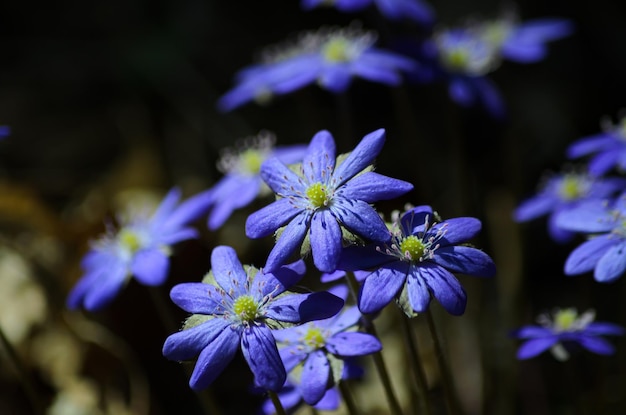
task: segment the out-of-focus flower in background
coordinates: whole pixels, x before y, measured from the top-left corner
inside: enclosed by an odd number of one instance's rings
[[[326,6],[333,7],[342,12],[355,12],[360,11],[374,5],[377,7],[381,14],[391,20],[411,19],[425,26],[430,26],[434,21],[435,15],[434,11],[430,5],[424,1],[420,0],[321,0],[301,0],[302,9],[309,10],[317,7]]]

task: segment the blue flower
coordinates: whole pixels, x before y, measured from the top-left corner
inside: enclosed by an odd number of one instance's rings
[[[381,350],[382,346],[378,339],[373,335],[356,331],[361,315],[358,309],[354,306],[346,309],[341,313],[329,319],[312,322],[299,326],[275,331],[274,335],[281,346],[280,353],[287,372],[297,369],[299,390],[304,401],[311,406],[318,403],[324,396],[329,388],[338,384],[341,380],[343,375],[344,363],[343,359],[370,354]]]
[[[0,125],[0,141],[3,140],[8,137],[11,133],[11,128],[8,126],[4,125]]]
[[[246,235],[252,239],[268,236],[285,226],[269,256],[265,268],[271,272],[286,261],[297,248],[301,246],[306,237],[311,249],[315,266],[324,273],[334,271],[342,249],[342,227],[361,238],[382,242],[389,240],[390,234],[385,224],[369,203],[396,197],[407,192],[414,187],[409,183],[372,172],[370,166],[382,148],[385,136],[384,129],[379,129],[365,136],[351,153],[336,161],[334,139],[328,131],[320,131],[312,138],[299,171],[292,170],[275,158],[267,160],[261,168],[261,176],[278,197],[276,201],[249,216],[246,222]]]
[[[213,230],[218,229],[229,218],[233,211],[246,206],[259,196],[270,194],[270,190],[264,183],[259,174],[262,163],[270,157],[276,157],[282,162],[286,164],[296,163],[302,160],[306,147],[305,145],[298,145],[274,148],[275,136],[267,131],[263,131],[256,136],[247,138],[236,150],[226,150],[218,163],[218,169],[225,174],[208,193],[210,209],[208,220],[208,229]]]
[[[290,293],[285,290],[300,280],[305,271],[304,262],[300,261],[279,268],[273,273],[267,273],[250,266],[242,266],[234,250],[226,246],[218,246],[211,252],[211,271],[201,283],[183,283],[172,288],[170,295],[174,303],[192,315],[186,322],[183,330],[168,337],[163,347],[164,356],[172,360],[183,361],[198,358],[189,382],[191,389],[200,390],[210,385],[230,362],[240,348],[254,376],[255,387],[278,392],[285,382],[286,374],[271,329],[279,327],[283,323],[297,324],[334,315],[343,305],[343,300],[327,292],[303,294]]]
[[[579,173],[572,172],[556,174],[543,181],[538,193],[520,203],[513,213],[514,220],[518,222],[525,222],[548,214],[548,233],[554,241],[561,243],[569,242],[575,234],[571,231],[558,224],[556,219],[560,213],[575,208],[583,202],[588,200],[605,198],[625,188],[626,182],[620,178],[595,178],[586,173]]]
[[[414,71],[417,64],[412,60],[396,53],[375,48],[376,35],[351,26],[343,29],[322,28],[317,32],[310,32],[300,36],[298,42],[287,47],[277,48],[279,52],[267,53],[264,62],[241,71],[236,78],[237,86],[220,98],[217,107],[223,111],[229,111],[252,100],[268,101],[272,96],[289,93],[314,83],[332,92],[337,93],[345,91],[349,86],[353,77],[357,77],[393,86],[399,85],[402,81],[401,72]]]
[[[606,173],[612,168],[617,166],[622,171],[626,171],[626,116],[620,119],[619,123],[615,125],[607,121],[603,123],[604,132],[602,133],[583,138],[573,143],[568,147],[567,152],[568,159],[578,158],[583,156],[592,155],[592,157],[588,164],[589,174],[600,176]]]
[[[75,309],[82,305],[86,310],[95,311],[109,304],[132,277],[144,285],[156,286],[165,283],[169,269],[169,258],[172,244],[197,237],[197,231],[188,224],[198,218],[207,210],[207,199],[202,193],[178,205],[181,190],[174,188],[166,196],[153,215],[136,214],[123,222],[119,229],[112,228],[101,238],[94,243],[91,250],[84,257],[81,264],[85,272],[68,296],[67,307]]]
[[[374,313],[379,311],[396,298],[407,315],[424,312],[428,309],[432,294],[450,314],[459,315],[464,313],[467,301],[465,291],[452,272],[461,273],[474,276],[495,276],[495,265],[489,256],[480,250],[462,244],[477,235],[482,226],[478,219],[467,217],[455,218],[436,223],[437,217],[430,206],[419,206],[406,211],[395,223],[395,228],[391,241],[383,245],[372,245],[348,247],[344,250],[338,268],[348,271],[370,269],[375,269],[364,281],[360,292],[358,306],[363,313]]]
[[[626,270],[626,257],[624,253],[626,249],[626,194],[623,194],[614,201],[609,203],[603,200],[588,201],[574,209],[560,213],[556,219],[556,224],[566,230],[590,234],[591,238],[572,251],[565,262],[564,271],[566,275],[576,275],[593,271],[595,280],[599,282],[611,282],[623,275]]]
[[[435,16],[432,7],[422,0],[336,0],[329,2],[326,0],[301,0],[302,7],[307,10],[320,6],[326,6],[330,5],[343,12],[354,12],[363,10],[373,4],[375,4],[381,13],[388,18],[392,20],[399,20],[407,18],[411,19],[424,25],[432,25]]]
[[[614,348],[610,343],[600,336],[607,335],[623,335],[625,332],[624,328],[615,324],[602,322],[593,322],[596,313],[591,309],[579,316],[576,309],[555,309],[552,318],[546,314],[541,315],[538,319],[540,326],[533,325],[525,326],[513,332],[512,337],[527,340],[518,348],[517,359],[528,359],[536,356],[549,349],[557,360],[563,361],[569,358],[569,349],[577,345],[596,354],[609,355],[614,353]]]

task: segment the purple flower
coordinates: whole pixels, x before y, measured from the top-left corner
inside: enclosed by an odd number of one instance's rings
[[[539,326],[533,325],[525,326],[513,332],[513,337],[525,340],[518,350],[517,359],[528,359],[536,356],[549,349],[557,360],[563,361],[569,358],[569,349],[576,345],[580,346],[596,354],[607,355],[614,353],[614,348],[610,343],[600,336],[607,335],[623,335],[625,332],[624,328],[615,324],[602,322],[593,322],[596,313],[592,310],[587,311],[579,316],[575,308],[558,309],[553,312],[552,319],[547,313],[538,317]]]
[[[382,128],[365,136],[352,152],[336,160],[334,139],[328,131],[320,131],[312,139],[299,171],[292,170],[275,158],[267,160],[261,168],[261,176],[278,197],[276,201],[249,216],[246,222],[246,235],[252,239],[268,236],[284,226],[276,244],[269,255],[265,268],[271,272],[286,261],[305,240],[311,249],[315,266],[324,273],[334,271],[342,248],[342,227],[361,238],[382,242],[389,240],[390,234],[385,224],[370,204],[375,201],[394,198],[414,188],[410,183],[387,177],[371,171],[370,165],[381,150],[384,142],[385,133]]]
[[[626,256],[624,252],[626,248],[626,194],[623,194],[613,202],[607,202],[603,200],[588,201],[574,209],[560,213],[556,219],[557,226],[569,231],[587,233],[592,237],[571,252],[565,263],[564,271],[566,275],[576,275],[593,271],[595,280],[599,282],[611,282],[623,275],[626,270]]]
[[[8,137],[11,133],[11,128],[8,126],[4,125],[0,125],[0,141],[1,141]]]
[[[359,298],[359,309],[365,313],[374,313],[380,311],[395,298],[407,314],[424,312],[428,309],[432,294],[450,314],[459,315],[464,313],[467,301],[465,291],[452,272],[461,273],[474,276],[495,276],[495,265],[489,256],[480,250],[463,244],[478,234],[482,226],[478,219],[467,217],[449,219],[441,222],[436,222],[437,218],[430,206],[418,206],[407,211],[395,222],[393,236],[390,242],[383,245],[367,245],[363,247],[354,246],[344,249],[338,268],[348,271],[352,270],[375,269],[363,282]]]
[[[107,233],[93,244],[91,249],[84,257],[81,264],[85,272],[68,296],[67,307],[75,309],[82,305],[87,310],[96,311],[109,304],[132,277],[144,285],[156,286],[164,283],[168,275],[171,246],[178,242],[197,237],[197,231],[193,228],[189,227],[189,223],[199,218],[207,210],[207,200],[205,194],[199,194],[178,205],[181,190],[174,188],[167,194],[153,215],[137,214],[127,219],[121,218],[122,226],[118,229],[110,228]]]
[[[353,12],[360,11],[374,4],[384,16],[392,20],[400,20],[406,18],[411,19],[425,25],[432,25],[435,16],[431,6],[422,0],[337,0],[330,2],[326,0],[301,0],[302,7],[307,10],[320,6],[326,6],[330,5],[343,12]]]
[[[324,396],[329,388],[339,383],[343,375],[344,363],[342,359],[370,354],[381,350],[382,346],[378,339],[372,335],[355,331],[362,316],[356,307],[351,307],[334,317],[324,320],[312,322],[299,326],[274,331],[274,336],[281,345],[280,354],[288,373],[297,368],[299,383],[299,387],[303,400],[310,405],[318,403]]]
[[[557,218],[561,213],[579,206],[583,202],[588,200],[605,198],[625,188],[626,182],[620,178],[595,178],[585,173],[562,173],[554,175],[543,182],[539,191],[536,195],[525,200],[516,208],[513,214],[514,220],[518,222],[525,222],[548,214],[548,232],[553,240],[560,243],[569,242],[575,234],[570,230],[566,229],[557,222]]]
[[[202,282],[179,284],[172,288],[170,295],[174,303],[192,315],[186,322],[183,330],[168,337],[163,347],[163,353],[168,359],[182,361],[198,358],[189,382],[191,388],[195,390],[203,389],[210,385],[230,362],[240,348],[254,376],[255,385],[266,390],[279,391],[286,379],[286,372],[279,355],[271,329],[279,326],[279,322],[295,324],[333,316],[343,305],[343,300],[327,292],[304,294],[289,293],[285,290],[301,279],[305,271],[304,262],[300,261],[279,268],[273,273],[267,273],[250,266],[242,266],[234,250],[226,246],[218,246],[213,251],[211,257],[212,270]]]
[[[598,134],[583,138],[570,145],[567,150],[567,157],[572,159],[590,155],[593,156],[589,162],[588,167],[590,174],[597,176],[601,176],[616,166],[622,171],[626,170],[626,117],[622,117],[617,125],[613,124],[608,121],[603,122],[603,133]]]
[[[395,53],[375,48],[376,35],[352,26],[344,29],[321,28],[318,32],[310,32],[300,36],[298,42],[287,47],[277,48],[278,52],[267,53],[264,62],[241,71],[236,78],[237,86],[220,98],[217,106],[223,111],[229,111],[252,100],[268,101],[272,96],[289,93],[316,82],[321,87],[335,93],[343,92],[348,88],[353,77],[359,77],[371,81],[393,86],[399,85],[402,81],[400,73],[415,70],[417,64],[410,59]]]
[[[226,150],[218,163],[218,168],[224,175],[209,192],[210,210],[208,220],[208,229],[213,230],[218,229],[229,218],[233,211],[246,206],[259,196],[267,195],[271,193],[269,188],[265,185],[259,174],[262,163],[270,157],[276,157],[285,164],[295,163],[301,161],[306,149],[306,145],[298,145],[274,148],[275,136],[267,131],[263,131],[256,136],[247,138],[236,150]]]

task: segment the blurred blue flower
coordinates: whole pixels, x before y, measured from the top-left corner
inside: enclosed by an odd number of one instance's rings
[[[310,405],[316,405],[324,396],[328,389],[338,384],[341,380],[343,375],[344,363],[343,359],[370,354],[381,350],[382,346],[379,340],[373,335],[356,331],[358,325],[361,318],[361,314],[357,307],[351,306],[332,318],[311,322],[298,326],[274,331],[273,333],[280,346],[280,355],[288,373],[298,367],[298,388],[304,401]]]
[[[611,168],[616,167],[621,171],[626,171],[626,117],[622,117],[618,124],[614,125],[609,121],[604,121],[603,126],[604,132],[580,139],[570,145],[567,150],[567,157],[571,159],[591,155],[592,157],[588,164],[589,173],[598,177],[608,172]]]
[[[271,191],[265,184],[259,174],[262,163],[270,157],[275,157],[285,164],[301,162],[307,145],[297,145],[282,147],[274,147],[275,135],[266,131],[262,131],[256,136],[247,138],[234,149],[226,149],[218,163],[218,169],[225,175],[213,187],[208,193],[210,209],[208,220],[208,229],[215,230],[222,226],[235,209],[241,208],[246,206],[259,196],[269,195]]]
[[[320,131],[313,138],[298,172],[289,168],[275,158],[267,160],[261,168],[261,176],[278,197],[276,201],[249,216],[246,222],[246,235],[251,238],[259,238],[271,235],[284,226],[277,241],[268,258],[265,268],[271,272],[287,260],[306,238],[310,245],[315,266],[324,273],[334,271],[341,251],[343,238],[342,227],[359,237],[380,242],[389,240],[390,234],[385,224],[370,203],[381,200],[394,198],[411,190],[413,186],[409,183],[372,172],[370,166],[382,148],[385,138],[385,130],[379,129],[365,136],[351,153],[336,160],[334,139],[328,131]]]
[[[271,330],[285,323],[296,324],[313,320],[327,318],[337,313],[343,307],[343,300],[327,292],[300,294],[285,292],[288,288],[299,281],[305,272],[304,261],[299,261],[279,268],[273,273],[267,273],[250,266],[242,266],[233,248],[226,246],[217,246],[211,253],[211,271],[201,283],[185,283],[174,286],[170,294],[172,301],[182,309],[192,314],[181,331],[167,337],[162,352],[168,359],[180,361],[198,358],[189,382],[190,387],[195,390],[203,389],[210,385],[230,362],[240,348],[254,376],[254,385],[265,390],[277,391],[281,389],[286,379],[286,373]]]
[[[349,86],[354,76],[392,86],[399,85],[402,81],[401,72],[416,70],[416,63],[408,57],[373,47],[377,36],[371,32],[364,31],[354,26],[342,29],[322,28],[316,32],[309,32],[301,35],[296,43],[285,47],[278,47],[266,53],[262,63],[243,70],[236,77],[237,85],[218,100],[218,108],[223,111],[229,111],[252,100],[267,102],[272,96],[290,93],[315,82],[323,88],[335,93],[344,92]]]
[[[549,314],[541,314],[538,319],[539,325],[528,325],[516,330],[512,333],[513,337],[525,340],[518,350],[517,359],[528,359],[536,356],[549,349],[557,360],[563,361],[569,358],[570,350],[577,345],[596,354],[607,355],[614,353],[614,348],[610,343],[600,336],[607,335],[623,335],[625,332],[624,328],[615,324],[602,322],[594,322],[595,313],[592,309],[578,316],[577,309],[571,308],[565,309],[556,309],[550,318]]]
[[[476,276],[489,277],[495,275],[495,266],[491,258],[482,251],[463,244],[478,234],[482,226],[478,219],[467,217],[454,218],[439,222],[436,215],[430,206],[419,206],[410,209],[394,221],[394,229],[391,241],[383,245],[370,244],[362,247],[358,246],[345,248],[337,268],[348,271],[354,270],[375,269],[364,281],[359,296],[359,309],[365,313],[374,313],[379,311],[396,298],[407,315],[424,312],[428,309],[432,294],[450,314],[459,315],[464,313],[467,301],[465,291],[452,272]]]
[[[168,193],[154,213],[150,215],[145,212],[136,212],[128,218],[120,218],[121,226],[118,230],[111,227],[105,235],[93,243],[92,248],[84,257],[81,264],[84,270],[84,274],[71,291],[67,299],[67,306],[73,310],[81,306],[88,310],[96,311],[109,304],[132,277],[144,285],[156,286],[165,283],[169,269],[169,259],[172,244],[197,237],[197,231],[188,225],[206,212],[208,202],[204,192],[179,204],[181,193],[176,187]]]
[[[618,278],[626,272],[626,255],[624,255],[626,248],[626,194],[623,194],[614,201],[596,200],[586,202],[573,209],[560,213],[556,218],[556,225],[566,230],[590,234],[590,239],[579,246],[571,252],[565,263],[564,271],[566,275],[576,275],[593,271],[595,280],[599,282],[611,282]]]
[[[301,0],[302,7],[306,10],[321,6],[331,6],[343,12],[353,12],[360,11],[374,4],[384,16],[392,20],[410,19],[424,25],[430,25],[433,23],[435,16],[433,9],[429,4],[421,0],[334,0],[330,1],[326,0]]]
[[[3,140],[8,137],[11,133],[11,128],[8,126],[4,125],[0,125],[0,141]]]
[[[626,180],[619,178],[595,178],[586,173],[571,172],[555,174],[544,180],[537,194],[521,202],[513,213],[514,220],[518,222],[525,222],[548,214],[548,233],[555,242],[562,243],[570,241],[574,235],[572,231],[564,228],[557,223],[557,217],[560,213],[575,208],[585,201],[595,199],[603,199],[626,188]]]

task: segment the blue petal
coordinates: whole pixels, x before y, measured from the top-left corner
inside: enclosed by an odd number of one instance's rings
[[[293,205],[290,199],[284,198],[276,201],[255,212],[248,216],[245,227],[246,236],[254,239],[264,237],[273,234],[279,228],[291,220],[302,211]]]
[[[552,196],[547,194],[541,193],[524,201],[514,210],[513,217],[516,222],[523,222],[531,220],[547,214],[556,206],[557,200]]]
[[[234,175],[226,175],[214,186],[213,201],[208,220],[208,229],[215,230],[222,226],[231,215],[234,210],[246,206],[258,196],[260,190],[261,182],[260,178],[256,176],[252,177],[242,177]]]
[[[597,337],[581,335],[576,339],[577,344],[578,343],[586,349],[594,353],[604,355],[608,355],[613,354],[615,350],[611,343],[601,337]]]
[[[339,225],[329,209],[321,209],[314,213],[311,221],[310,240],[314,264],[321,272],[331,272],[335,270],[341,253],[342,243],[342,233]]]
[[[398,20],[407,17],[425,25],[432,23],[435,17],[432,8],[426,3],[420,0],[374,0],[382,14],[391,19]]]
[[[626,270],[626,242],[622,240],[621,242],[610,247],[602,257],[598,261],[595,267],[594,276],[597,282],[611,282],[623,275]]]
[[[429,287],[434,297],[436,298],[446,311],[453,315],[462,315],[465,310],[467,299],[466,294],[462,286],[454,276],[443,268],[437,265],[423,264],[417,268],[420,275]]]
[[[328,292],[321,291],[303,295],[309,296],[300,305],[299,310],[301,322],[305,322],[329,318],[337,314],[344,305],[344,300]]]
[[[451,271],[474,276],[490,277],[495,275],[496,270],[494,262],[487,254],[480,250],[465,246],[449,246],[440,248],[435,251],[434,260],[437,264]]]
[[[92,290],[93,286],[97,289],[103,279],[107,278],[110,272],[108,268],[96,268],[83,275],[72,289],[68,296],[66,303],[68,308],[73,310],[79,308],[84,299],[85,295]]]
[[[441,230],[445,230],[445,233],[442,238],[446,245],[452,245],[465,242],[474,237],[480,232],[482,226],[480,220],[472,217],[460,217],[448,219],[435,225],[430,232],[435,233]]]
[[[299,323],[302,321],[300,309],[303,302],[309,299],[309,294],[303,294],[289,293],[273,300],[266,307],[265,316],[278,321],[294,323]]]
[[[145,249],[137,252],[135,255],[131,264],[131,272],[138,281],[144,285],[155,286],[163,284],[167,278],[169,269],[169,258],[159,249]]]
[[[380,311],[398,295],[407,277],[407,273],[409,268],[409,263],[398,261],[378,269],[365,279],[360,292],[358,306],[362,313],[372,313]]]
[[[476,95],[474,90],[471,86],[469,80],[464,77],[453,77],[450,81],[448,89],[449,95],[452,100],[463,107],[467,107],[471,106],[475,103],[476,99]]]
[[[211,269],[216,282],[225,292],[230,294],[231,297],[235,298],[240,296],[246,294],[246,287],[247,275],[234,249],[228,246],[216,246],[211,253]]]
[[[162,201],[153,215],[151,221],[154,223],[160,223],[165,222],[168,217],[173,211],[179,200],[181,196],[181,192],[179,188],[175,187],[170,190]]]
[[[315,134],[310,143],[305,156],[302,162],[302,167],[305,178],[311,183],[315,182],[326,183],[335,167],[336,152],[334,139],[328,131],[322,130]]]
[[[431,207],[427,205],[423,205],[421,206],[417,206],[405,212],[400,219],[403,235],[410,235],[415,234],[418,232],[423,232],[425,223],[427,219],[430,226],[433,222],[433,211]]]
[[[388,242],[391,238],[391,234],[384,222],[375,209],[363,201],[338,198],[331,207],[331,211],[340,222],[353,233],[371,241],[380,242]],[[335,270],[333,269],[326,272]]]
[[[233,359],[240,343],[240,334],[227,325],[202,351],[199,356],[190,379],[189,384],[192,389],[197,391],[207,388],[221,373],[224,369]]]
[[[329,330],[331,334],[335,334],[341,332],[350,328],[356,325],[362,317],[360,310],[356,306],[352,306],[347,308],[340,314],[336,318],[323,321],[319,323],[321,326],[325,326]]]
[[[622,327],[618,325],[611,323],[597,322],[593,322],[584,327],[584,333],[591,335],[622,335],[626,334],[626,330]]]
[[[169,216],[163,226],[163,229],[171,230],[188,224],[198,219],[208,211],[211,202],[210,191],[202,192],[189,198],[181,203]]]
[[[157,236],[160,245],[172,245],[181,241],[197,238],[199,234],[197,230],[193,228],[176,228],[169,231],[170,232],[165,232]]]
[[[286,372],[288,373],[307,357],[307,352],[303,348],[301,344],[297,343],[298,344],[283,347],[279,350],[279,354],[284,365]],[[272,332],[278,341],[284,341],[280,340],[279,336],[276,336],[277,332],[287,332],[288,329],[284,330],[273,330]],[[297,334],[292,329],[292,333]]]
[[[170,292],[170,298],[177,306],[189,313],[194,314],[202,314],[206,315],[219,314],[223,314],[224,311],[222,301],[222,295],[215,286],[199,282],[197,283],[185,283],[179,284],[173,287]]]
[[[341,185],[350,179],[370,165],[381,151],[385,140],[385,129],[379,129],[366,135],[340,165],[337,166],[333,175],[337,182],[337,187]]]
[[[609,236],[600,236],[583,243],[570,253],[565,262],[564,269],[564,273],[567,275],[575,275],[584,273],[593,270],[602,256],[606,254],[607,250],[614,245],[620,243],[620,240]]]
[[[404,194],[413,189],[413,185],[407,182],[389,177],[373,172],[366,172],[348,181],[341,189],[341,195],[343,198],[360,200],[364,202],[371,203],[381,200],[387,200],[392,199]]]
[[[318,350],[311,353],[305,362],[302,371],[301,382],[300,387],[304,401],[309,405],[313,405],[321,400],[329,386],[330,380],[330,375],[331,371],[329,362],[323,350]]]
[[[510,336],[522,339],[531,338],[545,337],[553,335],[552,331],[548,328],[536,326],[525,326],[512,332]]]
[[[354,271],[364,269],[368,269],[377,268],[387,263],[397,261],[396,257],[383,253],[378,250],[379,246],[374,244],[369,244],[364,246],[351,246],[343,249],[338,265],[338,269],[348,271]]]
[[[305,185],[301,177],[296,174],[276,158],[273,157],[266,160],[261,166],[260,175],[273,192],[279,195],[284,196],[299,194],[303,194],[305,191]]]
[[[431,293],[425,281],[415,272],[410,274],[407,279],[407,285],[406,287],[411,307],[415,312],[420,313],[427,311],[431,300]]]
[[[558,342],[558,338],[554,336],[555,337],[545,337],[535,338],[527,341],[521,345],[517,352],[517,359],[528,359],[536,356],[540,354],[554,345]]]
[[[553,211],[548,217],[548,233],[551,238],[556,242],[562,244],[568,243],[574,239],[575,235],[573,232],[562,228],[558,223],[558,218],[561,212],[560,208],[559,210]]]
[[[556,225],[561,228],[569,231],[590,233],[607,232],[613,229],[616,223],[615,218],[610,212],[605,201],[599,200],[590,200],[582,203],[571,209],[562,210],[557,213],[555,219]]]
[[[226,320],[219,318],[213,318],[194,327],[170,335],[165,341],[162,352],[167,359],[178,361],[190,360],[196,357],[199,353],[219,336],[224,330],[228,330],[228,334],[232,331],[228,327],[230,323]]]
[[[344,63],[338,63],[325,66],[318,80],[320,86],[334,93],[341,93],[347,90],[352,80],[352,75],[349,64]]]
[[[331,353],[337,356],[344,357],[361,356],[377,352],[381,350],[382,346],[379,340],[374,336],[370,334],[357,332],[343,332],[333,336],[326,341],[326,349]]]
[[[268,390],[276,392],[280,390],[285,382],[286,378],[286,374],[284,366],[280,358],[273,335],[268,327],[264,326],[256,326],[252,325],[244,330],[241,340],[241,346],[244,357],[254,375],[254,382],[255,386]]]
[[[334,387],[327,390],[321,400],[316,404],[314,406],[315,409],[323,411],[334,411],[338,409],[340,404],[341,400],[339,393],[336,387]]]
[[[96,311],[101,309],[112,301],[126,284],[128,275],[128,270],[126,264],[119,262],[110,264],[104,277],[105,278],[100,279],[99,284],[91,286],[85,294],[84,301],[84,308],[90,311]]]
[[[311,213],[305,210],[291,220],[291,222],[286,226],[268,257],[264,270],[266,272],[272,272],[285,263],[287,260],[302,243],[309,228],[309,224]]]
[[[582,138],[573,143],[567,148],[566,153],[567,157],[571,159],[588,155],[588,154],[604,150],[609,148],[615,144],[615,138],[608,134],[603,133]]]
[[[616,165],[620,159],[621,155],[619,151],[614,150],[601,153],[591,159],[588,164],[588,169],[590,173],[595,176],[599,176],[603,175]]]
[[[306,268],[305,264],[303,260],[299,260],[290,264],[282,266],[277,269],[272,273],[267,273],[263,270],[260,270],[256,276],[250,288],[250,292],[255,293],[260,291],[260,299],[270,294],[275,296],[281,294],[299,281],[304,276]]]

